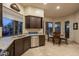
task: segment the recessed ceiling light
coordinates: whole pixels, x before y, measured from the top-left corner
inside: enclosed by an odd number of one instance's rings
[[[45,5],[47,5],[47,3],[42,3]]]
[[[60,6],[57,6],[56,9],[59,10],[60,8]]]

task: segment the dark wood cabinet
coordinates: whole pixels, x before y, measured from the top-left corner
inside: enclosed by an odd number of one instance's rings
[[[39,35],[39,46],[44,46],[45,44],[45,35]]]
[[[25,20],[25,28],[30,28],[30,17],[27,17],[26,15]]]
[[[0,27],[2,27],[2,3],[0,3]]]
[[[9,47],[7,50],[9,56],[14,56],[14,41]]]
[[[7,50],[9,52],[9,56],[20,56],[21,55],[26,51],[31,48],[31,36],[27,36],[27,37],[22,38],[14,40],[14,41],[9,47]],[[39,35],[39,39],[36,40],[39,40],[39,44],[38,42],[39,46],[44,46],[45,44],[45,35]]]
[[[25,28],[42,28],[42,17],[30,16],[25,16]]]
[[[23,38],[24,40],[24,52],[28,50],[31,46],[31,37],[30,36]]]
[[[15,53],[15,56],[17,56],[21,55],[31,47],[31,37],[29,36],[27,37],[26,37],[19,39],[15,40],[15,44],[13,45],[15,45],[14,49]]]
[[[23,42],[22,38],[20,39],[15,40],[15,48],[14,46],[15,50],[14,48],[15,52],[15,56],[18,56],[22,54],[23,52]]]

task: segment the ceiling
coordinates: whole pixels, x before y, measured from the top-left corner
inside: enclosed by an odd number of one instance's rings
[[[66,16],[76,12],[79,10],[79,3],[48,3],[45,5],[42,3],[20,3],[24,8],[28,6],[39,8],[44,9],[45,15],[46,17],[50,17],[54,18],[59,17]],[[60,6],[60,9],[58,10],[55,8],[58,6]]]

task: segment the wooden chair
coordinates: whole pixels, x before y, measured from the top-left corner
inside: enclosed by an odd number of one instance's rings
[[[67,38],[63,37],[61,37],[61,33],[59,32],[54,32],[53,38],[52,42],[53,40],[53,44],[57,43],[58,44],[60,45],[62,41],[65,41],[66,44],[68,44],[68,42]],[[56,42],[56,41],[57,41],[58,42]]]
[[[68,41],[66,37],[60,37],[59,45],[62,41],[65,41],[65,44],[68,44]]]
[[[52,38],[53,44],[57,43],[55,44],[60,44],[60,32],[54,32],[53,35],[53,40]]]

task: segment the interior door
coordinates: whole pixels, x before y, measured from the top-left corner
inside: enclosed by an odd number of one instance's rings
[[[65,24],[65,37],[68,38],[69,38],[69,31],[70,33],[69,26],[69,21],[66,21]]]

